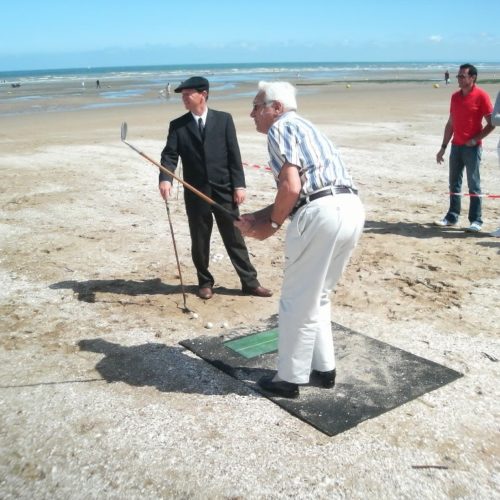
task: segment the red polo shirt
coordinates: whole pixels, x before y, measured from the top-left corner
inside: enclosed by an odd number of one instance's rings
[[[465,97],[460,90],[454,93],[451,98],[450,111],[452,117],[453,127],[453,136],[452,143],[456,145],[464,145],[471,139],[480,133],[483,127],[482,122],[483,118],[492,114],[493,107],[489,95],[482,89],[474,85],[471,91]],[[477,143],[480,145],[481,141]]]

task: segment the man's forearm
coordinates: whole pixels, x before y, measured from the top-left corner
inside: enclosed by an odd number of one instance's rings
[[[445,128],[443,137],[442,148],[445,149],[451,140],[453,135],[453,129],[452,125],[448,122]]]
[[[474,139],[478,142],[480,141],[489,135],[495,128],[495,126],[490,123],[487,123],[483,128],[481,131]]]
[[[259,224],[268,223],[274,206],[274,204],[272,204],[260,210],[253,213],[253,215],[255,218],[256,223]]]

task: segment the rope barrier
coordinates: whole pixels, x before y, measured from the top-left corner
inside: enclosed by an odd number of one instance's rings
[[[477,197],[495,199],[500,199],[500,194],[484,194],[462,193],[451,193],[450,191],[449,195],[459,196],[472,197]],[[271,168],[268,166],[262,166],[257,164],[253,164],[246,162],[242,162],[243,166],[250,168],[264,170],[270,172]]]
[[[500,198],[500,194],[482,194],[462,193],[449,193],[450,197],[451,195],[458,196],[478,197],[489,198]]]
[[[252,168],[257,169],[262,169],[267,171],[271,171],[271,168],[268,166],[263,166],[255,164],[251,164],[246,162],[242,162],[243,166]]]

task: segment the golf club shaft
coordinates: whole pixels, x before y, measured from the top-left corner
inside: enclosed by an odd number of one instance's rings
[[[166,199],[165,202],[167,213],[169,224],[171,234],[174,250],[178,271],[180,280],[182,293],[183,295],[184,311],[189,312],[189,308],[187,306],[186,299],[186,295],[182,275],[179,258],[178,254],[172,222],[170,212],[169,205]]]
[[[151,163],[153,164],[163,172],[168,175],[175,179],[184,186],[202,199],[208,203],[221,211],[234,220],[238,220],[238,216],[234,214],[188,183],[183,180],[167,169],[150,157],[126,141],[127,140],[122,139],[123,142]]]

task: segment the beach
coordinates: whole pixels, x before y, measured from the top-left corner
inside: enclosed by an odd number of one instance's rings
[[[26,99],[1,101],[0,120],[1,221],[0,302],[2,333],[0,340],[0,497],[5,498],[388,498],[495,498],[500,492],[498,428],[500,415],[499,367],[500,239],[488,235],[500,225],[500,198],[483,198],[484,232],[466,234],[468,199],[464,197],[460,225],[449,229],[433,227],[433,221],[443,217],[448,207],[447,166],[435,164],[455,84],[425,82],[313,81],[298,85],[299,113],[317,124],[336,144],[353,175],[367,212],[364,234],[332,299],[332,319],[340,325],[463,373],[462,378],[336,436],[326,436],[178,345],[180,341],[205,335],[218,336],[250,328],[259,331],[277,316],[282,275],[284,228],[268,241],[246,241],[261,283],[275,292],[270,300],[244,295],[216,230],[212,236],[211,269],[216,281],[212,300],[198,299],[182,191],[176,184],[170,208],[189,309],[198,317],[183,312],[183,298],[166,211],[157,189],[157,169],[120,141],[120,124],[128,122],[128,142],[159,161],[170,120],[186,112],[177,94],[164,98],[156,87],[144,93],[144,101],[105,107],[95,88],[40,102],[44,111],[36,112]],[[267,168],[266,137],[256,132],[249,112],[257,84],[250,82],[233,89],[225,86],[210,96],[209,106],[233,114],[246,173],[247,199],[241,212],[256,210],[273,201],[276,186]],[[500,172],[497,129],[484,141],[481,180],[483,193],[500,194]],[[480,84],[494,100],[499,83]]]

